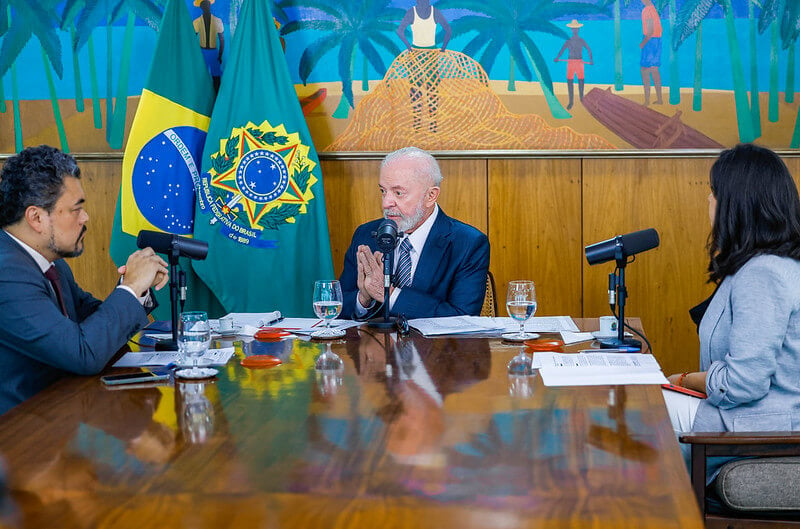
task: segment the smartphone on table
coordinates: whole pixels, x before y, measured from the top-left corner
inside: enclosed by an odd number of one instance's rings
[[[170,371],[166,369],[165,370],[143,371],[135,373],[131,373],[115,375],[106,375],[101,377],[101,381],[105,384],[111,386],[130,384],[139,384],[160,381],[166,381],[170,379]]]

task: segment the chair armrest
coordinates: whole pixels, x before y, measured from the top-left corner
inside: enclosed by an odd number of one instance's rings
[[[705,501],[706,457],[717,456],[754,456],[761,457],[800,456],[800,432],[692,432],[679,435],[679,442],[691,445],[692,458],[690,475],[694,492],[701,512],[705,518]]]
[[[800,455],[800,432],[692,432],[679,435],[679,442],[693,445],[693,451],[698,445],[702,445],[706,456],[791,456]]]

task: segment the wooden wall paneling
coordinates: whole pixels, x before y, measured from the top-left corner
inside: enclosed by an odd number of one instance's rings
[[[381,217],[381,199],[378,185],[380,160],[331,160],[322,162],[328,220],[335,273],[337,277],[341,274],[344,256],[356,227],[365,222]],[[486,161],[482,159],[441,160],[440,165],[444,177],[439,202],[440,206],[447,214],[472,225],[486,233],[487,229],[486,178]]]
[[[708,216],[708,172],[714,158],[656,158],[652,159],[587,159],[583,161],[584,246],[621,234],[652,227],[658,231],[661,242],[658,248],[641,254],[627,267],[626,278],[629,294],[626,316],[639,316],[665,374],[698,369],[699,348],[695,327],[688,315],[687,310],[711,294],[713,287],[706,283],[707,252],[706,243],[710,227]],[[584,317],[595,317],[610,314],[607,292],[608,274],[613,272],[613,262],[590,266],[582,259],[583,280]]]
[[[442,183],[439,204],[448,215],[475,227],[484,233],[488,235],[487,161],[483,159],[449,159],[439,161],[444,178]]]
[[[501,313],[505,314],[505,299],[508,282],[515,279],[531,279],[537,284],[538,315],[580,315],[582,306],[581,271],[582,250],[581,241],[581,161],[577,159],[493,159],[488,162],[489,186],[489,232],[491,247],[491,269],[495,276]]]
[[[342,271],[344,256],[356,227],[365,222],[381,216],[381,202],[378,184],[378,177],[380,164],[380,160],[327,160],[321,162],[328,220],[335,276],[339,277]]]
[[[84,245],[84,252],[80,257],[67,260],[79,285],[99,299],[104,299],[115,286],[119,276],[109,254],[110,239],[121,178],[121,161],[116,160],[108,161],[80,161],[81,175],[81,183],[86,196],[86,209],[89,215]]]

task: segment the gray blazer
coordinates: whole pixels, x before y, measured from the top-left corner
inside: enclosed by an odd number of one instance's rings
[[[94,374],[100,371],[135,331],[147,323],[146,312],[135,297],[122,289],[114,289],[103,303],[78,287],[68,266],[63,260],[55,261],[69,318],[62,314],[52,288],[31,256],[4,231],[0,229],[0,375],[0,414],[26,399],[67,373],[82,374]]]
[[[772,255],[761,255],[750,259],[737,273],[723,279],[700,324],[700,369],[707,372],[706,392],[709,396],[699,405],[693,426],[693,431],[740,431],[744,432],[800,430],[800,261]]]

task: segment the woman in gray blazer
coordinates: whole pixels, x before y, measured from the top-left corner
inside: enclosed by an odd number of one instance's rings
[[[706,400],[666,391],[665,398],[675,431],[786,431],[800,429],[800,199],[794,180],[782,160],[770,150],[746,143],[724,151],[712,167],[710,174],[709,216],[712,226],[709,242],[709,280],[718,286],[699,324],[700,371],[670,376],[671,383],[706,393]]]

